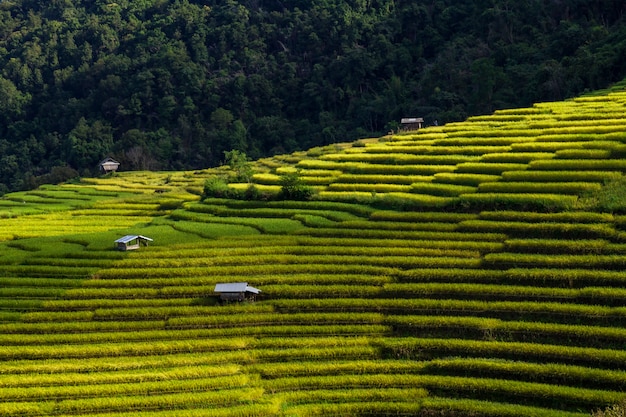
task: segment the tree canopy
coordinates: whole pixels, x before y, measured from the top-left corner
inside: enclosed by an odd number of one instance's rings
[[[268,0],[0,0],[0,192],[28,187],[57,167],[67,167],[82,173],[95,173],[97,160],[113,155],[125,169],[197,169],[222,163],[225,151],[236,149],[253,158],[384,133],[396,127],[401,117],[420,116],[428,123],[455,121],[501,108],[525,106],[538,101],[559,100],[621,80],[626,75],[626,5],[620,0],[518,0],[413,0]]]

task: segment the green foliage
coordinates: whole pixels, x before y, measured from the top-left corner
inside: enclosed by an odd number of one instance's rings
[[[252,177],[253,173],[252,165],[248,158],[246,154],[240,151],[236,150],[232,150],[230,151],[225,151],[224,153],[226,160],[226,164],[233,170],[235,174],[233,180],[235,182],[249,182]]]
[[[215,176],[210,178],[205,181],[203,191],[202,198],[237,198],[241,197],[241,192],[229,186],[227,180],[222,177]]]
[[[588,193],[581,202],[582,206],[602,212],[615,213],[626,213],[626,179],[622,177],[608,181],[598,190]]]
[[[281,187],[281,191],[278,196],[279,199],[292,200],[309,200],[313,194],[313,190],[302,181],[298,172],[287,172],[281,176],[280,183]]]
[[[309,156],[322,155],[326,144],[381,134],[397,128],[400,118],[410,114],[426,117],[426,123],[460,121],[467,116],[568,97],[618,81],[623,75],[624,32],[621,9],[614,2],[568,1],[560,7],[521,2],[510,5],[464,4],[449,0],[430,5],[381,0],[375,4],[341,1],[281,4],[237,1],[178,2],[144,1],[91,2],[76,0],[64,3],[2,1],[0,38],[0,183],[4,192],[29,187],[28,177],[45,175],[52,167],[67,164],[80,173],[97,169],[94,164],[111,151],[125,169],[194,169],[220,164],[224,150],[237,149],[254,157],[311,148]],[[518,121],[525,115],[539,118],[548,113],[542,106],[521,111],[501,111],[499,121]],[[496,138],[475,136],[469,139],[511,144],[522,135],[511,128]],[[613,126],[602,124],[603,134],[622,133]],[[596,127],[587,123],[579,133],[590,134]],[[580,115],[565,116],[582,124]]]

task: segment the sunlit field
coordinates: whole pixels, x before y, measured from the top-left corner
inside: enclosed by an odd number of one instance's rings
[[[232,181],[227,186],[249,198],[203,197],[205,180],[233,174],[225,167],[189,172],[122,172],[0,197],[0,416],[114,416],[137,417],[190,416],[584,416],[626,398],[626,181],[626,94],[619,84],[611,90],[558,103],[539,103],[527,109],[508,109],[456,123],[253,161],[250,182]],[[223,282],[246,282],[262,291],[256,301],[221,302],[213,287]],[[295,173],[314,193],[303,201],[278,200],[284,175]],[[114,240],[133,233],[153,240],[134,251],[116,251]]]

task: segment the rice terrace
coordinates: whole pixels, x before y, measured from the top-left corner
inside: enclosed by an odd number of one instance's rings
[[[583,416],[625,400],[626,383],[626,82],[609,89],[562,102],[539,103],[529,108],[504,110],[459,122],[253,161],[250,181],[238,181],[230,166],[191,172],[122,172],[6,195],[0,199],[0,416],[9,416],[433,416]],[[214,292],[215,284],[244,282],[260,290],[256,301],[221,302]],[[149,245],[130,251],[115,250],[115,240],[128,236],[150,237]],[[285,178],[313,193],[305,199],[284,197]]]

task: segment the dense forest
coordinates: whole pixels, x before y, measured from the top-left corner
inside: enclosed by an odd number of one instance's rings
[[[401,116],[423,116],[427,124],[461,120],[470,115],[488,113],[499,108],[525,106],[537,101],[560,100],[587,90],[604,87],[626,76],[626,4],[621,0],[238,0],[0,0],[0,192],[27,188],[79,174],[96,174],[98,161],[109,155],[120,161],[124,169],[196,169],[222,163],[225,151],[237,149],[253,158],[384,133],[396,128]]]

